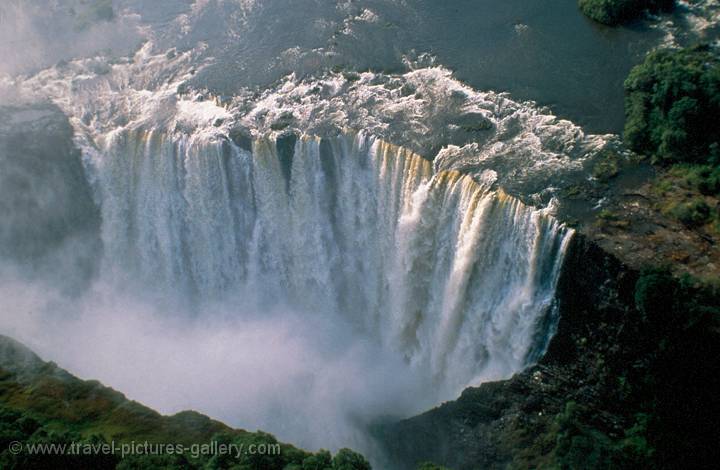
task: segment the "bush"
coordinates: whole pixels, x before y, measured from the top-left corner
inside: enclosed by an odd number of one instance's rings
[[[700,325],[709,325],[715,323],[720,317],[720,289],[713,285],[704,285],[693,277],[686,275],[677,280],[667,268],[646,268],[641,273],[635,285],[634,295],[635,305],[641,316],[644,324],[643,328],[673,335],[677,335],[680,331],[696,328]],[[707,329],[714,330],[714,326]]]
[[[689,276],[675,278],[668,269],[648,268],[641,272],[635,284],[635,303],[640,315],[636,330],[631,335],[639,348],[633,355],[638,359],[631,364],[617,364],[632,374],[622,379],[632,381],[632,392],[620,408],[637,411],[632,415],[610,422],[601,417],[592,403],[567,402],[563,411],[555,416],[552,431],[556,437],[553,468],[569,469],[576,468],[598,469],[621,468],[709,468],[707,462],[717,462],[719,434],[716,417],[720,415],[720,398],[716,392],[720,387],[720,357],[716,352],[720,346],[718,323],[720,316],[720,289],[712,285],[705,285]],[[611,372],[619,375],[623,369]]]
[[[626,106],[625,140],[628,146],[636,152],[651,156],[655,162],[673,163],[686,162],[717,165],[720,161],[720,129],[715,118],[720,112],[720,60],[715,52],[708,46],[697,46],[692,48],[680,50],[659,50],[648,54],[643,64],[634,67],[625,82]]]
[[[371,470],[371,466],[363,456],[349,449],[341,449],[335,456],[332,461],[332,470]]]
[[[673,165],[666,174],[661,177],[657,187],[664,192],[672,192],[675,183],[684,192],[691,191],[695,191],[705,195],[716,195],[720,189],[720,167],[715,167],[711,165],[705,165],[681,163]]]
[[[614,438],[590,424],[588,419],[592,414],[589,409],[581,407],[577,403],[570,401],[565,404],[565,409],[555,417],[556,445],[554,449],[556,463],[552,468],[568,469],[581,468],[587,469],[636,468],[647,468],[655,452],[647,440],[648,428],[648,418],[646,414],[640,413],[635,416],[632,425]]]
[[[9,445],[13,440],[27,445],[51,444],[62,446],[68,446],[72,443],[82,446],[87,445],[96,445],[105,441],[96,436],[85,438],[75,433],[64,430],[58,431],[44,425],[33,417],[22,411],[9,408],[6,404],[0,402],[0,469],[55,469],[60,470],[82,468],[115,468],[119,460],[116,456],[100,454],[84,454],[80,452],[74,454],[52,453],[45,454],[39,453],[31,454],[24,450],[19,453],[10,452]]]
[[[702,226],[711,220],[711,209],[703,199],[696,198],[686,202],[681,202],[672,205],[665,211],[671,216],[678,220],[686,226],[692,228]]]
[[[687,189],[696,190],[705,195],[718,195],[720,192],[720,166],[704,165],[699,165],[679,164],[674,166],[670,172],[671,175],[682,180],[682,185]]]
[[[607,25],[614,26],[636,19],[642,15],[644,11],[656,12],[659,11],[671,11],[675,4],[675,0],[579,0],[579,6],[582,12],[589,17],[594,20]]]

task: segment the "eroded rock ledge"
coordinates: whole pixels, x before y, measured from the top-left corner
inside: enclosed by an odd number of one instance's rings
[[[505,468],[514,462],[519,464],[518,455],[524,452],[534,454],[533,459],[544,459],[553,449],[553,444],[535,449],[537,438],[548,431],[556,414],[561,412],[568,401],[587,403],[610,400],[617,388],[615,383],[606,383],[609,378],[599,359],[621,361],[623,355],[617,340],[635,313],[631,296],[638,273],[630,269],[582,235],[577,235],[572,242],[558,286],[557,297],[561,314],[558,330],[545,355],[538,364],[506,381],[487,383],[475,388],[467,388],[457,401],[449,402],[423,414],[379,429],[378,435],[385,443],[389,454],[395,457],[397,468],[414,468],[418,462],[429,461],[440,463],[456,470],[480,468]],[[625,423],[615,423],[620,418],[608,412],[606,416],[598,416],[610,433],[616,427],[622,429]]]

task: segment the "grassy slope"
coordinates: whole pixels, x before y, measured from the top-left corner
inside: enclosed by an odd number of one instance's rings
[[[0,335],[0,446],[0,467],[41,468],[45,465],[73,467],[76,463],[63,460],[31,463],[11,458],[6,449],[11,440],[50,442],[57,440],[90,442],[98,440],[113,441],[119,444],[132,442],[166,443],[190,445],[221,441],[246,444],[274,444],[278,442],[272,435],[235,429],[193,411],[186,411],[170,416],[164,416],[136,402],[128,400],[124,395],[95,381],[83,381],[71,375],[53,363],[45,362],[26,347],[10,338]],[[236,464],[238,468],[263,470],[303,468],[355,470],[369,470],[369,465],[360,455],[344,449],[333,458],[325,451],[313,454],[282,443],[280,455],[261,458],[242,458],[238,461],[206,458],[192,461],[174,458],[147,458],[127,459],[131,464],[130,468],[153,468],[160,465],[170,468],[228,468]],[[102,461],[101,468],[110,468],[119,463],[119,458],[109,467],[107,461]],[[96,465],[95,460],[82,465]]]
[[[171,442],[190,443],[208,440],[216,433],[231,431],[230,427],[195,412],[183,412],[173,416],[164,416],[136,402],[128,400],[124,395],[95,381],[83,381],[69,374],[52,363],[44,362],[27,348],[9,338],[0,336],[0,401],[9,408],[29,412],[38,417],[51,428],[69,429],[84,437],[99,434],[108,439],[123,440],[148,440],[152,442]]]

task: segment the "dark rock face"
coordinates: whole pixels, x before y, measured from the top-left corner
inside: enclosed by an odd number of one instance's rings
[[[458,400],[446,403],[419,416],[377,427],[376,436],[384,445],[394,469],[415,469],[420,462],[430,461],[445,465],[455,470],[519,467],[518,458],[523,456],[534,463],[541,463],[553,449],[554,443],[538,441],[539,436],[545,434],[568,401],[592,404],[613,402],[620,391],[608,372],[609,361],[623,361],[626,351],[621,350],[619,340],[637,315],[634,309],[633,294],[637,273],[625,267],[615,258],[579,234],[574,239],[567,255],[556,296],[561,315],[557,333],[550,343],[545,356],[534,366],[508,380],[484,384],[479,387],[466,389]],[[598,426],[610,433],[623,427],[609,405],[607,411],[598,412]]]
[[[77,273],[79,278],[87,278],[93,270],[97,252],[100,247],[99,237],[100,217],[82,167],[79,150],[74,146],[72,129],[66,117],[57,107],[46,103],[20,107],[0,107],[0,230],[0,259],[13,262],[26,275],[45,278],[53,273]],[[62,282],[70,282],[68,274],[64,274]]]

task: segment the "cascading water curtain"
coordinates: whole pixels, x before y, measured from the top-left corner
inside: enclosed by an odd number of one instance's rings
[[[154,285],[161,290],[188,293],[203,300],[233,294],[263,305],[280,300],[312,315],[343,315],[407,359],[409,365],[430,371],[443,395],[456,393],[470,383],[509,375],[525,366],[532,351],[552,333],[552,301],[565,250],[572,233],[548,214],[453,171],[434,172],[430,162],[401,147],[392,146],[363,133],[348,132],[333,138],[264,136],[255,139],[250,150],[241,148],[219,131],[199,130],[191,134],[153,129],[122,129],[102,138],[100,155],[91,162],[101,200],[106,276]]]

